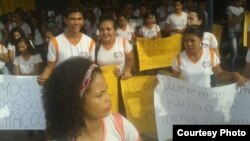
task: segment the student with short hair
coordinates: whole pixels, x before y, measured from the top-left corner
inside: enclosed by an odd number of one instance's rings
[[[90,58],[93,62],[95,59],[95,44],[94,40],[89,37],[86,35],[80,32],[80,30],[83,26],[84,22],[84,17],[82,8],[78,6],[72,6],[66,10],[64,16],[64,20],[66,27],[65,31],[51,40],[49,45],[47,59],[47,65],[44,70],[42,74],[38,77],[38,84],[43,85],[46,80],[47,80],[54,69],[54,68],[67,59],[72,57],[75,56],[81,56],[86,58]]]

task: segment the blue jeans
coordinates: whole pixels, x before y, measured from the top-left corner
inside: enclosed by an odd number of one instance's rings
[[[240,46],[240,40],[242,36],[242,30],[237,30],[236,28],[232,27],[230,28],[229,29],[229,35],[231,50],[231,55],[229,65],[229,69],[230,71],[234,71],[235,69],[236,59],[237,59]]]

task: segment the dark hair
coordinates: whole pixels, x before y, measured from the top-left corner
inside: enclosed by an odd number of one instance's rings
[[[195,25],[189,25],[191,26],[186,26],[188,27],[184,30],[183,35],[184,38],[185,36],[185,35],[189,34],[193,34],[200,38],[201,40],[203,37],[203,32],[200,27],[201,26]]]
[[[66,18],[72,13],[76,13],[77,12],[81,13],[84,18],[83,7],[82,7],[78,5],[74,5],[76,6],[72,6],[66,9],[63,15],[64,18]]]
[[[174,0],[173,3],[173,5],[177,2],[181,3],[183,5],[184,4],[183,0]]]
[[[125,15],[127,14],[122,13],[118,15],[117,20],[118,22],[120,18],[123,17],[128,21],[129,21],[129,18]]]
[[[156,18],[154,14],[152,13],[145,13],[143,16],[143,25],[145,25],[147,21],[147,19],[151,16],[153,16],[155,18],[155,22],[156,22]]]
[[[57,67],[55,69],[52,73],[49,79],[45,84],[43,91],[43,98],[42,96],[44,111],[45,109],[46,125],[46,131],[49,137],[53,139],[59,139],[63,138],[68,139],[76,138],[79,134],[81,128],[85,126],[83,105],[84,103],[85,97],[80,98],[79,90],[82,84],[82,82],[87,71],[92,63],[92,61],[88,59],[81,57],[73,57],[63,62]],[[93,70],[92,75],[92,81],[96,73],[101,73],[101,71],[98,67]]]
[[[202,22],[200,26],[203,31],[206,31],[207,30],[206,23],[206,17],[203,11],[198,9],[191,9],[189,12],[189,13],[192,12],[196,13],[197,17],[199,21],[203,21]]]
[[[114,28],[116,31],[118,27],[116,22],[111,16],[107,15],[108,16],[103,16],[100,18],[99,27],[100,28],[101,23],[105,21],[109,21],[113,23]]]
[[[12,29],[11,30],[8,36],[8,39],[11,44],[14,45],[16,44],[16,41],[13,36],[15,32],[16,32],[20,33],[21,37],[26,37],[26,36],[23,30],[19,27],[15,27]]]
[[[19,50],[18,49],[18,45],[20,42],[24,42],[27,46],[27,49],[29,53],[33,55],[37,53],[35,49],[32,45],[30,40],[26,37],[22,37],[18,39],[17,40],[15,44],[16,48],[16,56],[19,56],[21,54]]]

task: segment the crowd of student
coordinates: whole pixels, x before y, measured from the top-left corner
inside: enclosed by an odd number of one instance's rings
[[[82,140],[99,140],[103,139],[108,140],[120,139],[130,140],[139,140],[139,136],[132,124],[122,117],[120,122],[124,123],[125,131],[121,133],[116,125],[117,119],[113,115],[109,115],[110,105],[110,98],[107,94],[107,85],[99,69],[94,64],[101,66],[112,65],[118,65],[113,74],[122,79],[127,79],[133,76],[133,70],[136,63],[135,54],[135,42],[137,37],[149,38],[152,39],[166,37],[176,34],[183,34],[182,45],[184,50],[173,60],[172,71],[172,76],[177,77],[183,74],[185,80],[196,85],[207,87],[211,87],[211,75],[215,75],[220,80],[232,80],[242,85],[248,80],[240,74],[234,71],[236,59],[238,54],[239,44],[240,39],[238,35],[242,32],[242,25],[244,10],[241,6],[242,0],[232,0],[232,4],[227,9],[228,21],[230,37],[232,48],[230,72],[224,71],[220,66],[220,55],[216,38],[212,33],[206,32],[207,22],[206,2],[202,0],[186,0],[185,3],[181,0],[167,1],[169,0],[163,0],[161,5],[155,9],[149,7],[145,4],[141,4],[138,9],[134,9],[133,5],[129,3],[124,4],[123,10],[118,12],[112,8],[110,4],[105,4],[101,8],[95,5],[88,7],[79,5],[68,8],[63,14],[49,15],[42,13],[38,15],[34,12],[29,13],[29,17],[25,19],[23,10],[18,9],[9,17],[4,26],[0,53],[0,74],[29,75],[38,75],[37,80],[40,85],[44,85],[43,96],[44,106],[46,114],[47,125],[47,129],[51,139]],[[246,61],[250,63],[250,51]]]
[[[84,14],[84,20],[81,28],[81,32],[88,36],[102,47],[103,39],[100,38],[100,23],[101,17],[112,17],[114,22],[114,34],[124,38],[131,44],[134,45],[137,37],[152,38],[157,38],[166,37],[178,33],[182,33],[187,26],[191,24],[199,24],[204,32],[208,27],[207,23],[206,0],[188,0],[184,1],[180,0],[162,0],[160,7],[151,7],[143,3],[139,4],[136,8],[132,3],[126,3],[119,8],[123,9],[119,12],[107,2],[100,6],[96,5],[82,5],[82,11]],[[35,59],[35,64],[32,60],[33,67],[37,63],[39,71],[36,72],[41,72],[47,63],[47,51],[49,39],[61,33],[65,27],[62,12],[58,12],[50,11],[50,14],[44,11],[36,11],[24,12],[21,8],[17,8],[15,12],[6,14],[0,22],[1,38],[1,54],[3,54],[1,62],[5,63],[5,67],[1,67],[1,72],[5,74],[16,74],[14,67],[19,65],[13,64],[16,56],[18,55],[25,56],[22,54],[16,54],[18,47],[16,42],[18,38],[23,37],[28,38],[34,50],[33,53],[27,53],[30,54],[39,53],[42,60],[42,62]],[[228,25],[229,41],[230,43],[227,50],[231,50],[229,71],[235,70],[235,63],[241,46],[240,42],[242,38],[242,24],[245,11],[242,5],[243,0],[232,0],[231,5],[228,6],[226,12],[228,19]],[[206,31],[204,35],[203,45],[214,49],[217,55],[220,57],[219,49],[219,45],[214,35]],[[101,48],[100,50],[101,63],[103,66],[103,57],[101,54],[105,53]],[[193,19],[197,17],[199,22],[193,23]],[[28,75],[34,73],[26,71],[24,74]],[[92,59],[96,58],[93,55],[94,50],[92,50]],[[21,62],[22,65],[25,62]],[[37,75],[40,73],[35,73]]]

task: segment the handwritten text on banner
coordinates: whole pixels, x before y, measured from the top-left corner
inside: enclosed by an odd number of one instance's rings
[[[22,130],[26,129],[35,130],[45,130],[45,120],[44,113],[42,105],[41,96],[41,89],[36,80],[36,76],[25,76],[25,77],[6,75],[0,75],[0,129],[9,130]]]
[[[157,129],[159,141],[164,141],[172,138],[172,125],[177,124],[250,124],[250,114],[249,110],[250,104],[250,86],[249,84],[244,87],[238,88],[235,83],[230,85],[214,88],[204,88],[193,85],[186,82],[168,76],[158,75],[159,84],[155,90],[154,99],[156,117]]]
[[[140,71],[159,68],[165,67],[168,67],[172,65],[173,60],[176,56],[176,55],[180,53],[181,45],[181,40],[182,36],[179,34],[177,34],[175,35],[167,38],[155,39],[137,38],[137,47],[139,62],[139,69]]]

